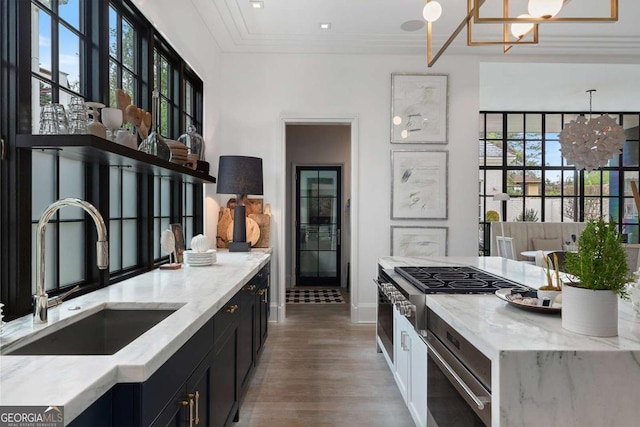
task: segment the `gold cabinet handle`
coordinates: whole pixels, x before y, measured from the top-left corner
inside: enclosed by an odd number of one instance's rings
[[[189,427],[193,427],[193,409],[194,403],[193,399],[189,399]]]
[[[187,398],[191,399],[195,398],[195,418],[194,420],[196,425],[200,424],[199,423],[199,393],[197,390],[194,395],[194,393],[189,393]]]
[[[265,294],[266,290],[267,289],[263,288],[261,289],[256,292],[257,294],[257,295],[261,296]]]
[[[250,284],[252,285],[248,285],[243,288],[243,289],[247,291],[252,292],[256,289],[256,285]]]
[[[180,401],[179,404],[181,406],[188,406],[189,404],[189,402],[187,401]]]
[[[238,305],[236,304],[230,306],[225,309],[225,312],[232,314],[238,309]]]
[[[6,144],[4,140],[0,138],[1,151],[0,152],[0,160],[5,160],[6,158]]]

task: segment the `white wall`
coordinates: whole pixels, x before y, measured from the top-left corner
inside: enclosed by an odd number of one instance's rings
[[[526,63],[480,63],[480,109],[490,111],[589,111],[589,98],[587,90],[597,89],[593,96],[593,111],[608,111],[613,112],[640,111],[640,87],[637,83],[640,75],[640,64],[634,64]]]
[[[445,225],[449,227],[449,254],[454,255],[475,255],[477,251],[477,159],[478,65],[477,59],[449,57],[440,59],[436,67],[427,70],[423,56],[342,55],[225,54],[222,62],[219,125],[215,131],[215,155],[228,154],[252,155],[264,158],[264,203],[272,203],[272,228],[275,257],[284,249],[279,235],[284,224],[285,198],[281,191],[285,177],[279,176],[284,158],[281,142],[281,118],[294,116],[315,117],[358,117],[357,149],[360,156],[352,160],[358,173],[354,198],[360,201],[359,209],[352,219],[359,231],[352,255],[352,295],[356,321],[371,321],[375,319],[376,295],[373,279],[376,275],[376,258],[390,254],[390,149],[433,148],[449,150],[449,219],[445,221],[393,221],[399,225]],[[449,143],[445,145],[422,145],[390,144],[390,84],[392,71],[449,74]],[[274,283],[284,288],[284,275],[275,269]]]

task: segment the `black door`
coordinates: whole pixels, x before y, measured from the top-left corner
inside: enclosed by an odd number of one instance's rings
[[[340,235],[341,213],[341,167],[327,167],[309,166],[311,167],[296,167],[296,237],[297,241],[296,262],[296,285],[301,286],[309,285],[314,286],[340,286],[340,266],[341,252]]]

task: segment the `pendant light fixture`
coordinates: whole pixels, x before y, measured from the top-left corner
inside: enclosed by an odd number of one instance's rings
[[[588,172],[607,165],[611,158],[621,152],[626,139],[623,127],[617,124],[615,119],[605,114],[592,119],[592,95],[595,89],[586,90],[589,94],[589,119],[582,115],[566,124],[564,128],[559,135],[561,153],[566,160],[567,164],[573,164],[577,170],[584,169]]]
[[[609,3],[610,9],[609,16],[570,16],[566,13],[559,14],[564,6],[572,0],[529,0],[527,6],[528,13],[515,16],[510,15],[509,11],[516,9],[511,3],[517,4],[516,0],[502,0],[502,16],[481,16],[481,9],[486,0],[467,0],[467,7],[466,14],[447,39],[437,51],[433,52],[433,23],[441,16],[442,6],[434,0],[426,0],[422,15],[427,22],[427,66],[432,67],[463,29],[467,27],[467,46],[502,45],[504,54],[514,46],[526,44],[538,44],[538,25],[551,22],[581,23],[614,22],[618,21],[618,0],[593,0],[599,3]],[[501,39],[485,40],[474,40],[472,27],[477,24],[502,24],[503,29]]]
[[[560,12],[564,2],[563,0],[529,0],[528,5],[528,12],[531,17],[538,17],[543,19],[547,19],[551,18]]]

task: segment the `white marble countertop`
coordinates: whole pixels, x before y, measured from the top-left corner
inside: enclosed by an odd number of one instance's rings
[[[493,427],[516,426],[637,426],[640,413],[637,396],[637,389],[640,382],[640,321],[628,301],[619,301],[618,336],[609,338],[589,337],[564,330],[561,325],[561,316],[527,311],[513,306],[493,295],[459,295],[435,294],[426,296],[426,305],[482,352],[491,359],[491,423]],[[441,265],[467,265],[479,268],[533,288],[541,287],[546,281],[543,269],[531,264],[494,257],[480,257],[412,258],[386,257],[378,260],[385,269],[400,265],[410,266]]]
[[[49,310],[49,322],[45,325],[34,325],[30,314],[6,324],[0,336],[0,346],[3,352],[47,333],[44,329],[52,331],[74,321],[76,316],[85,316],[109,305],[143,304],[147,308],[181,308],[112,356],[0,356],[0,405],[64,405],[65,423],[69,422],[117,383],[141,382],[146,380],[197,331],[245,284],[269,261],[271,250],[254,250],[247,253],[218,251],[216,264],[206,267],[184,267],[178,270],[154,270],[94,292],[69,300]],[[70,311],[69,307],[77,307],[81,309]]]
[[[619,336],[610,338],[589,337],[564,330],[561,325],[561,316],[527,311],[513,306],[493,295],[459,295],[436,294],[427,296],[427,306],[451,325],[475,346],[492,359],[504,351],[579,351],[640,351],[640,319],[636,315],[629,301],[619,300]],[[378,259],[378,263],[385,268],[397,266],[460,265],[470,265],[536,289],[545,284],[546,280],[543,269],[534,265],[498,257],[386,257]]]

